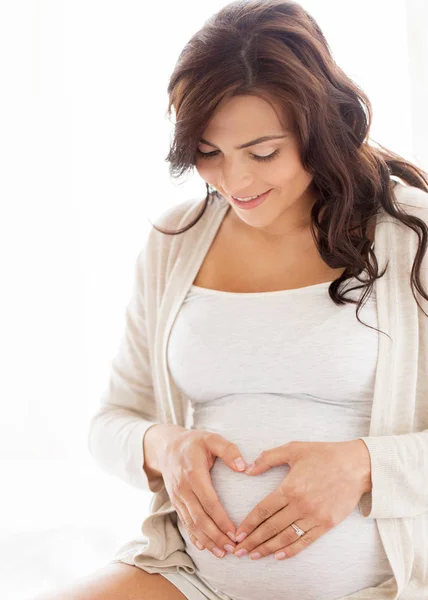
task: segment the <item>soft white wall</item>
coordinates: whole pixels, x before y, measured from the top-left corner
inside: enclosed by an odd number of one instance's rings
[[[410,114],[411,118],[411,130],[413,138],[413,153],[419,166],[428,169],[428,120],[427,116],[428,98],[428,21],[428,2],[424,0],[406,0],[407,16],[406,22],[407,28],[408,52],[409,85],[411,100]]]
[[[167,104],[166,85],[179,51],[196,29],[225,2],[194,3],[189,0],[166,5],[135,0],[27,0],[0,4],[0,80],[3,84],[1,117],[1,200],[0,241],[2,277],[0,350],[4,365],[0,382],[0,468],[5,494],[0,501],[0,596],[13,600],[23,600],[29,593],[62,583],[105,563],[119,544],[138,532],[151,498],[100,472],[87,452],[86,440],[89,418],[96,411],[124,325],[125,306],[131,292],[134,262],[153,220],[167,207],[191,196],[204,197],[205,185],[197,176],[180,183],[170,181],[165,160],[173,128],[165,117]],[[356,2],[306,0],[301,3],[319,22],[341,67],[366,91],[374,106],[372,139],[428,168],[426,137],[427,45],[420,26],[428,8],[415,0],[362,1]]]

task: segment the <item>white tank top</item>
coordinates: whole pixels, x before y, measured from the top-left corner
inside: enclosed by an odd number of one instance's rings
[[[328,295],[328,282],[296,289],[256,293],[232,293],[191,286],[173,325],[168,344],[168,365],[175,383],[190,400],[193,408],[194,428],[216,432],[237,445],[248,465],[263,450],[294,441],[343,441],[369,435],[379,333],[356,321],[356,304],[336,305]],[[294,557],[279,562],[273,555],[254,561],[246,555],[241,559],[229,554],[219,560],[208,550],[196,550],[179,518],[178,525],[188,553],[194,562],[198,576],[213,589],[237,600],[264,599],[334,600],[368,587],[375,587],[394,575],[384,551],[375,519],[364,518],[357,506],[347,518]],[[232,471],[218,458],[211,469],[212,484],[224,508],[237,527],[255,506],[278,486],[291,469],[285,464],[254,477]],[[358,315],[363,323],[378,328],[374,283],[373,291]],[[364,290],[349,291],[349,287],[359,283],[355,278],[346,282],[347,296],[358,300]]]

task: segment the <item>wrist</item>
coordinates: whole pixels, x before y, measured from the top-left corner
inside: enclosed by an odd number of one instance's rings
[[[162,473],[160,467],[162,453],[164,452],[167,443],[170,438],[171,431],[176,434],[176,430],[180,431],[184,429],[183,427],[173,424],[156,423],[147,429],[143,437],[143,448],[144,460],[143,467],[149,479],[162,477]]]
[[[371,467],[371,460],[369,451],[367,446],[362,439],[356,439],[351,442],[355,447],[357,454],[357,462],[359,475],[361,479],[362,488],[364,493],[371,492],[373,485],[372,486]]]

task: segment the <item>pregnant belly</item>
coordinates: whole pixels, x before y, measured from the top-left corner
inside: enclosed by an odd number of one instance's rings
[[[383,548],[375,519],[368,519],[361,516],[358,506],[344,521],[318,539],[294,557],[280,561],[276,560],[273,554],[259,560],[251,560],[248,555],[241,558],[228,554],[222,559],[216,558],[209,550],[199,551],[191,541],[179,518],[177,523],[188,553],[195,564],[198,575],[211,587],[236,600],[277,600],[281,598],[288,600],[332,600],[369,587],[375,587],[394,576]],[[234,524],[238,526],[257,504],[277,487],[289,475],[290,467],[286,464],[272,468],[261,475],[250,477],[242,473],[234,472],[218,457],[211,470],[212,485],[222,505]],[[248,462],[254,459],[262,448],[254,442],[254,437],[249,441],[243,437],[224,432],[222,436],[238,444],[244,458]],[[271,438],[268,448],[287,441],[273,443]]]

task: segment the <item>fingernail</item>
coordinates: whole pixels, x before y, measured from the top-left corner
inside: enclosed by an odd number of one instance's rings
[[[237,552],[236,552],[235,556],[239,557],[239,558],[243,556],[249,552],[245,549],[243,548],[241,549]]]
[[[230,532],[227,532],[228,537],[234,542],[236,542],[235,536],[232,532],[228,531]]]
[[[242,532],[236,537],[236,541],[239,543],[241,543],[247,536],[248,535],[244,532]]]
[[[259,552],[255,552],[250,554],[250,559],[254,560],[258,560],[258,559],[262,558],[262,556]]]
[[[226,553],[217,547],[215,547],[213,548],[213,552],[218,558],[222,558],[225,554]]]
[[[233,554],[235,549],[234,547],[228,544],[227,543],[224,547],[227,552]]]
[[[236,466],[239,470],[245,470],[246,466],[244,460],[240,457],[234,461]]]
[[[201,551],[202,549],[203,551],[204,547],[197,539],[196,542],[195,542],[197,546]]]
[[[252,471],[255,467],[255,465],[253,462],[251,465],[250,464],[246,470],[246,473],[248,473]]]

